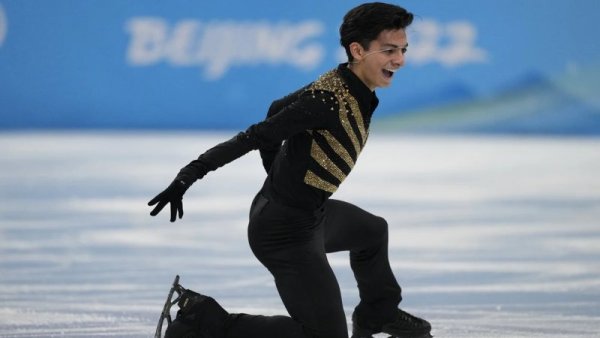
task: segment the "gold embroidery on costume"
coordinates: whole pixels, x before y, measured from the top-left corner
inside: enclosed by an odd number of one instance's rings
[[[355,119],[356,120],[359,131],[361,134],[362,143],[363,147],[368,137],[368,132],[365,127],[363,119],[362,114],[360,111],[358,103],[354,97],[350,96],[349,95],[348,99],[350,106],[352,115]]]
[[[340,108],[339,116],[341,124],[349,137],[355,150],[355,154],[359,154],[361,150],[361,146],[359,141],[352,127],[348,118],[348,111],[344,108]]]
[[[347,177],[338,166],[329,158],[318,144],[313,140],[311,147],[311,157],[316,160],[319,165],[325,169],[335,177],[341,182]]]
[[[316,174],[309,170],[308,170],[303,181],[307,184],[314,187],[327,192],[333,193],[337,190],[337,186],[326,181],[317,176]]]
[[[365,125],[362,113],[356,100],[350,93],[345,83],[336,71],[331,71],[324,74],[311,85],[308,90],[313,92],[313,98],[316,91],[332,93],[331,102],[337,102],[338,108],[338,117],[341,125],[351,144],[344,146],[329,130],[315,130],[314,132],[322,136],[335,153],[326,153],[313,137],[311,148],[311,156],[317,163],[340,182],[330,182],[310,170],[305,174],[304,182],[309,185],[322,190],[332,193],[336,191],[339,185],[346,177],[354,166],[358,156],[365,144],[368,137],[368,130]],[[346,172],[339,168],[329,156],[337,156],[344,161],[350,169]],[[357,126],[358,136],[353,127],[353,122]],[[348,145],[353,148],[353,152],[348,149]],[[355,156],[351,156],[352,152]]]
[[[324,137],[330,146],[336,153],[337,155],[341,157],[350,168],[353,168],[355,163],[351,156],[344,146],[327,130],[318,130],[316,132]]]

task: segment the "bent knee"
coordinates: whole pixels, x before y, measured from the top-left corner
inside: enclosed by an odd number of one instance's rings
[[[375,216],[374,226],[373,227],[374,237],[378,238],[379,240],[383,240],[387,241],[388,237],[388,224],[386,220],[382,217],[378,216]]]
[[[386,220],[382,217],[378,216],[374,216],[366,225],[362,227],[362,233],[363,243],[368,247],[377,246],[388,241],[388,224]]]

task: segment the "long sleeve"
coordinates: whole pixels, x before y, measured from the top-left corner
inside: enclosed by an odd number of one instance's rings
[[[282,142],[273,142],[275,143],[262,145],[259,149],[264,169],[268,173],[272,165],[275,158],[279,152],[281,148]],[[281,110],[292,102],[298,99],[302,92],[305,91],[305,87],[301,89],[288,95],[280,99],[273,101],[268,110],[267,119],[272,117],[281,111]]]
[[[308,130],[325,128],[330,119],[331,103],[326,103],[322,96],[327,94],[321,93],[304,92],[298,95],[298,99],[286,105],[280,110],[272,110],[273,114],[262,122],[250,126],[245,132],[241,132],[232,138],[210,149],[181,169],[177,177],[178,180],[183,180],[187,185],[191,185],[195,180],[200,179],[208,173],[244,155],[252,150],[261,149],[274,149],[274,145],[279,145],[286,139],[298,133]]]

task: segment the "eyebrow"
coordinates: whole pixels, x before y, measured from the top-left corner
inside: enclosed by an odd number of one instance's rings
[[[395,49],[400,48],[406,48],[408,47],[408,43],[407,43],[403,46],[401,46],[389,43],[385,43],[381,46],[384,47],[390,47]]]

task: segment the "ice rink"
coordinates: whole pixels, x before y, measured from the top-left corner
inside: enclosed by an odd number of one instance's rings
[[[179,169],[210,146],[229,138],[233,133],[51,133],[0,132],[0,337],[151,337],[174,275],[180,274],[183,286],[213,296],[230,312],[285,314],[270,275],[253,256],[245,239],[248,206],[265,176],[256,151],[198,181],[184,197],[184,220],[171,224],[166,213],[152,219],[146,202],[168,185]],[[372,135],[352,174],[333,197],[347,200],[386,218],[390,226],[390,261],[403,290],[403,308],[432,322],[434,337],[600,337],[600,139],[570,138],[448,137]],[[346,252],[329,255],[339,280],[348,319],[358,297]]]

